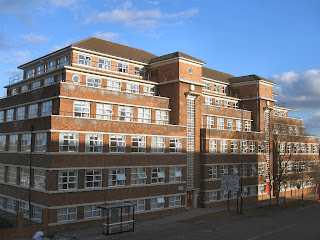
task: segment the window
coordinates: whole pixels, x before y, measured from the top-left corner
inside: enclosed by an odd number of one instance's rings
[[[217,129],[224,129],[224,118],[218,117],[217,120]]]
[[[4,165],[0,165],[0,182],[4,182],[5,180],[5,166]]]
[[[43,102],[41,108],[42,106],[41,111],[41,116],[48,116],[52,115],[52,101],[46,101],[48,102]]]
[[[146,184],[147,175],[146,174],[146,169],[144,168],[132,168],[131,171],[131,185],[142,185]]]
[[[287,133],[287,126],[286,125],[282,125],[281,128],[283,136],[284,135],[288,134]]]
[[[242,153],[247,153],[248,151],[248,141],[247,140],[243,140],[242,143]],[[241,140],[240,143],[241,145]]]
[[[294,129],[293,128],[295,127],[290,125],[288,128],[288,133],[289,135],[293,135]]]
[[[109,104],[105,104],[97,103],[96,106],[96,117],[97,119],[112,120],[113,112],[113,105]]]
[[[110,135],[110,152],[117,153],[125,153],[126,147],[126,137],[123,135]]]
[[[57,221],[60,222],[68,221],[77,220],[77,208],[75,207],[71,207],[69,208],[62,208],[57,210]]]
[[[252,195],[256,195],[257,194],[257,190],[256,186],[251,186],[249,187],[250,189],[250,193],[251,197]]]
[[[259,185],[258,188],[258,194],[261,195],[265,194],[265,185]]]
[[[45,170],[39,169],[34,169],[34,188],[41,189],[45,190],[45,186],[46,174]]]
[[[110,70],[111,68],[111,61],[106,59],[103,59],[99,58],[98,67],[98,68],[107,69],[105,70]]]
[[[215,139],[210,139],[209,142],[209,152],[212,153],[217,153],[217,140]]]
[[[76,117],[89,118],[90,116],[90,102],[83,101],[79,101],[75,100],[73,106],[74,110],[74,116]]]
[[[135,212],[140,212],[145,211],[145,201],[143,198],[142,200],[138,200],[132,201],[132,204],[134,204]]]
[[[17,167],[12,166],[8,166],[7,179],[7,181],[8,183],[17,184]]]
[[[217,197],[218,190],[213,190],[215,191],[210,191],[209,194],[209,202],[214,202],[218,200]]]
[[[236,131],[242,131],[242,127],[241,120],[238,120],[237,118],[236,123]]]
[[[138,108],[138,122],[145,123],[151,123],[151,109],[147,108]]]
[[[89,76],[87,76],[86,79],[86,85],[90,87],[101,88],[102,84],[102,82],[101,78],[97,78]]]
[[[250,176],[256,176],[257,174],[257,169],[256,164],[250,164]]]
[[[143,94],[150,96],[154,96],[155,94],[155,87],[153,86],[143,86]]]
[[[11,94],[12,96],[18,94],[18,88],[12,88],[11,90]]]
[[[4,111],[0,111],[0,122],[4,122]]]
[[[230,130],[234,130],[234,120],[233,119],[229,119],[228,117],[227,122],[227,129]]]
[[[287,152],[288,154],[292,154],[293,153],[292,144],[291,143],[287,143]]]
[[[36,133],[35,136],[35,151],[38,152],[46,152],[47,137],[47,133]]]
[[[4,197],[0,196],[0,209],[3,209],[4,207]]]
[[[25,107],[19,107],[18,109],[17,107],[16,115],[16,119],[19,120],[24,120],[25,118]]]
[[[231,153],[238,153],[238,141],[236,140],[231,140]]]
[[[165,168],[161,167],[155,167],[157,168],[152,168],[151,173],[151,183],[154,184],[160,183],[164,183],[165,177]]]
[[[295,170],[295,172],[299,172],[299,162],[296,161],[294,164]]]
[[[258,146],[258,153],[263,154],[264,152],[264,143],[259,141]]]
[[[168,124],[168,111],[164,110],[156,110],[156,124]]]
[[[74,83],[80,83],[80,76],[78,75],[73,75],[72,79]]]
[[[164,205],[165,201],[164,197],[159,197],[157,198],[152,198],[150,201],[150,209],[152,210],[156,209],[160,209],[164,208]]]
[[[21,151],[24,152],[30,152],[31,150],[31,134],[22,134],[21,139]]]
[[[125,106],[118,106],[118,119],[121,121],[126,121],[128,122],[133,121],[133,107]]]
[[[69,55],[65,55],[65,56],[60,57],[59,62],[59,67],[62,67],[66,65],[69,65]]]
[[[77,133],[60,133],[60,152],[78,152],[79,140],[79,134]]]
[[[142,68],[143,67],[139,67],[135,66],[134,70],[134,74],[138,76],[144,76],[144,72]]]
[[[246,164],[242,164],[242,166],[240,166],[240,173],[242,177],[246,177],[247,175],[247,165]]]
[[[181,196],[170,196],[168,200],[169,200],[169,207],[172,207],[181,206]]]
[[[6,135],[0,135],[0,151],[6,151]]]
[[[228,199],[228,191],[224,190],[221,190],[220,195],[220,200],[224,200]]]
[[[88,133],[90,134],[86,134],[86,152],[102,152],[103,150],[103,136],[102,134],[92,133]]]
[[[307,144],[307,153],[310,154],[312,153],[311,146],[311,144]]]
[[[13,152],[18,151],[18,135],[16,134],[14,135],[9,135],[9,151]]]
[[[169,182],[181,182],[182,176],[182,174],[181,167],[170,167],[169,170]]]
[[[27,70],[26,73],[26,78],[28,79],[34,76],[34,69],[29,69],[31,70]]]
[[[38,104],[32,104],[34,105],[29,105],[28,118],[34,118],[38,117]]]
[[[122,86],[121,82],[118,81],[110,80],[108,78],[107,83],[107,88],[108,90],[121,91],[121,84]]]
[[[78,174],[77,170],[61,170],[59,171],[58,184],[58,189],[61,190],[68,190],[77,189],[78,185]]]
[[[301,153],[305,154],[306,152],[306,145],[303,143],[301,143]]]
[[[52,85],[54,82],[54,77],[53,76],[45,79],[44,80],[44,86]]]
[[[211,86],[209,82],[204,82],[205,88],[205,90],[210,90],[210,89]]]
[[[41,82],[39,81],[35,81],[37,82],[33,82],[31,85],[31,89],[33,90],[41,87]]]
[[[163,137],[152,137],[151,146],[151,152],[154,153],[158,152],[163,153],[165,152],[165,138]]]
[[[207,116],[207,128],[213,129],[214,127],[214,116]]]
[[[125,169],[123,168],[121,169],[110,169],[109,172],[109,186],[125,186],[125,179],[126,181],[125,173]]]
[[[227,140],[220,140],[221,148],[221,153],[227,153],[228,151],[228,144]]]
[[[222,92],[222,93],[226,93],[226,88],[228,87],[225,86],[221,86]]]
[[[283,154],[285,153],[285,143],[284,142],[280,142],[280,144],[279,149],[280,147],[279,152]]]
[[[238,109],[239,107],[238,102],[233,102],[233,107],[234,109]]]
[[[82,64],[84,65],[91,66],[92,60],[93,59],[89,56],[79,54],[78,59],[78,64]]]
[[[238,173],[238,166],[236,165],[231,165],[231,174],[233,175],[237,175]]]
[[[180,152],[181,154],[182,150],[182,139],[180,138],[175,138],[171,137],[169,140],[169,148],[170,152]]]
[[[317,153],[317,145],[313,144],[313,153]]]
[[[278,124],[274,124],[274,133],[276,134],[280,134],[280,125]]]
[[[217,166],[216,165],[214,166],[210,166],[209,169],[209,178],[212,179],[217,179]]]
[[[101,209],[98,208],[97,205],[88,205],[84,207],[84,219],[91,218],[101,217]]]
[[[14,120],[14,109],[10,109],[6,111],[7,115],[6,113],[6,121],[9,121],[7,122],[12,121]]]
[[[210,97],[205,97],[205,104],[208,105],[212,105],[212,98]]]
[[[23,85],[21,88],[21,93],[28,91],[29,91],[29,86],[27,85]]]
[[[222,107],[222,100],[220,99],[215,99],[215,106],[220,107]]]
[[[22,211],[24,216],[27,217],[29,217],[29,204],[28,204],[25,202],[19,202],[19,211]]]
[[[48,64],[47,62],[47,71],[50,71],[56,69],[56,60],[52,60],[54,61],[50,61]]]
[[[251,130],[251,122],[247,120],[245,122],[245,130],[246,132],[250,132]]]
[[[298,136],[299,136],[299,127],[297,125],[295,128],[295,135]]]
[[[231,101],[229,101],[225,100],[225,107],[227,108],[231,108]]]
[[[89,170],[85,170],[85,188],[101,188],[102,186],[102,170],[100,169],[91,169]]]
[[[227,175],[228,173],[228,165],[221,165],[220,168],[220,175]]]
[[[145,153],[146,151],[146,137],[144,136],[132,136],[132,144],[131,151],[134,152]]]
[[[295,143],[294,146],[294,153],[299,153],[300,151],[300,147],[299,143]]]
[[[220,92],[220,85],[216,84],[214,84],[214,91]]]
[[[129,68],[128,64],[120,63],[118,63],[117,66],[117,70],[118,72],[127,73],[129,72]]]
[[[258,163],[258,174],[260,177],[265,175],[264,164],[262,163]]]
[[[293,163],[292,162],[288,162],[287,165],[287,171],[288,173],[292,173],[293,169]]]
[[[139,93],[139,86],[138,84],[126,83],[126,91],[132,93]]]
[[[6,209],[9,211],[16,212],[16,200],[10,199],[12,198],[7,198],[6,205]]]

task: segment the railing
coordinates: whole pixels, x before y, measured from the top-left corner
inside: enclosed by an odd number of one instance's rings
[[[9,77],[9,85],[15,83],[19,82],[23,80],[23,73],[19,73],[19,74]]]

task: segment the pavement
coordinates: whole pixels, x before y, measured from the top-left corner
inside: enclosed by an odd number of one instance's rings
[[[300,199],[290,198],[286,199],[286,204],[283,204],[283,198],[280,206],[276,206],[276,199],[272,198],[271,206],[269,206],[269,200],[261,201],[257,203],[245,203],[243,207],[243,214],[241,215],[236,213],[236,206],[230,205],[230,211],[227,211],[226,206],[207,208],[197,208],[187,209],[184,211],[176,214],[154,219],[135,222],[135,231],[111,235],[107,236],[101,233],[101,226],[91,228],[69,231],[63,233],[64,235],[73,237],[76,239],[83,240],[122,239],[149,239],[155,233],[164,233],[163,237],[168,237],[164,234],[190,228],[192,226],[206,222],[224,219],[237,219],[246,216],[246,217],[251,216],[267,214],[273,212],[285,211],[290,209],[306,207],[316,203],[318,206],[318,199],[314,194],[304,195],[304,202]],[[30,238],[21,238],[18,240],[26,240]]]

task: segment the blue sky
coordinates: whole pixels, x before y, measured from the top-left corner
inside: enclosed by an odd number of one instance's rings
[[[0,78],[0,88],[7,84],[9,76],[17,73],[17,66],[21,64],[88,37],[94,36],[148,51],[157,55],[161,55],[176,51],[181,51],[205,61],[207,67],[239,76],[253,73],[278,82],[274,89],[280,102],[286,102],[286,106],[292,110],[289,116],[303,118],[309,134],[320,136],[320,16],[320,1],[316,0],[280,0],[235,0],[229,1],[201,0],[163,0],[123,0],[0,0]],[[0,90],[2,96],[5,90]]]

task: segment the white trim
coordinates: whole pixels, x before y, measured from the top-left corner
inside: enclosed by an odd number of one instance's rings
[[[191,84],[200,86],[205,87],[205,85],[200,82],[195,81],[191,80],[184,79],[180,78],[176,79],[175,79],[159,82],[158,85],[162,85],[167,84],[179,82]]]
[[[202,76],[203,81],[211,81],[209,82],[217,83],[223,85],[229,86],[231,84],[229,83],[215,79],[213,79],[205,77]]]
[[[209,114],[204,113],[201,115],[206,116],[211,116],[220,117],[232,119],[236,119],[241,120],[241,118],[231,117],[225,115],[221,115]],[[254,121],[251,119],[243,118],[243,120],[250,121]],[[210,106],[214,106],[212,105],[207,105]],[[228,107],[227,109],[229,109]],[[220,128],[219,130],[221,130]]]

